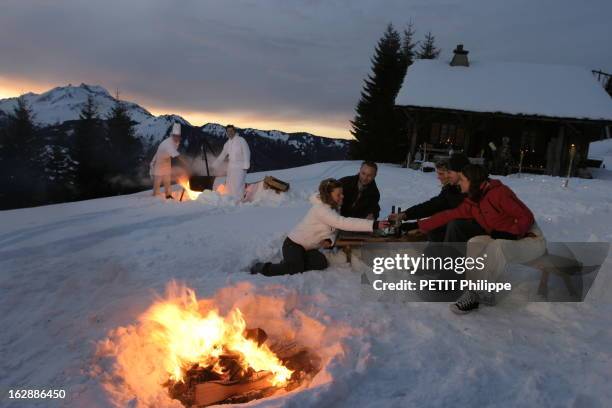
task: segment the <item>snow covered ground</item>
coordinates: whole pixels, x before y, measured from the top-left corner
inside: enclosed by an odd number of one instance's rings
[[[307,198],[323,178],[355,174],[359,162],[331,162],[267,173],[292,183],[289,195],[265,195],[253,204],[234,205],[210,195],[196,201],[181,203],[154,199],[145,193],[44,207],[0,212],[0,384],[3,407],[72,405],[78,407],[145,406],[129,394],[111,396],[104,390],[105,366],[95,357],[97,344],[115,327],[131,325],[172,279],[178,279],[195,289],[199,297],[212,297],[219,289],[249,283],[251,292],[264,292],[276,284],[297,296],[296,306],[317,314],[319,320],[346,324],[359,330],[345,342],[346,354],[328,368],[334,380],[324,385],[269,400],[251,402],[255,406],[405,407],[410,406],[533,406],[606,407],[612,405],[612,306],[610,300],[612,261],[608,257],[585,303],[519,303],[510,296],[494,308],[484,308],[467,316],[455,317],[444,303],[398,303],[369,301],[361,296],[360,276],[347,265],[337,265],[324,271],[274,278],[251,276],[243,271],[254,259],[277,258],[285,234],[309,208]],[[612,241],[612,180],[586,180],[572,179],[568,189],[561,188],[561,178],[531,176],[503,178],[531,208],[549,241]],[[395,204],[405,208],[438,193],[434,174],[382,165],[377,180],[382,196],[383,215]],[[65,401],[19,401],[6,399],[8,389],[66,389]],[[248,181],[259,180],[264,174],[249,174]]]
[[[589,158],[600,159],[604,159],[604,164],[607,169],[612,169],[612,139],[606,139],[590,143],[589,154]]]

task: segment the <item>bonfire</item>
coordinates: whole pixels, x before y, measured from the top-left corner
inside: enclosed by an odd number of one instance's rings
[[[139,318],[140,324],[134,332],[121,332],[123,347],[118,353],[117,359],[122,367],[122,376],[133,382],[136,375],[133,369],[134,361],[144,358],[138,355],[145,348],[152,367],[160,387],[165,389],[170,398],[180,401],[186,407],[204,407],[212,404],[245,402],[291,391],[309,382],[321,369],[321,358],[310,349],[302,346],[294,339],[270,338],[263,327],[250,327],[239,307],[232,307],[225,315],[207,301],[198,301],[193,290],[184,286],[172,283],[167,297],[152,304]]]

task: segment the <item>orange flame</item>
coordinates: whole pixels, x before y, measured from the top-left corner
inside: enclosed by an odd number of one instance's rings
[[[190,189],[189,179],[185,177],[181,177],[177,179],[177,183],[185,190],[186,194],[187,197],[191,200],[195,200],[200,196],[201,192],[194,191]]]
[[[141,407],[180,406],[176,400],[171,399],[166,385],[169,379],[174,381],[187,380],[185,370],[198,363],[218,372],[225,369],[215,356],[230,355],[232,361],[246,367],[271,373],[268,378],[281,388],[292,373],[270,350],[299,342],[299,346],[315,350],[321,359],[321,369],[312,380],[303,384],[309,387],[317,387],[333,382],[334,376],[326,369],[331,360],[346,364],[352,360],[345,359],[344,339],[354,336],[361,336],[361,331],[331,320],[314,304],[327,304],[323,295],[301,297],[295,290],[276,285],[265,287],[256,287],[250,283],[243,282],[217,290],[212,298],[197,299],[194,291],[181,282],[171,281],[167,287],[165,296],[156,300],[139,317],[137,323],[114,328],[97,343],[95,359],[89,372],[101,381],[113,406],[129,406],[135,398]],[[270,338],[260,346],[243,335],[245,326],[249,328],[262,327]],[[314,319],[314,314],[323,320]],[[227,376],[221,373],[223,380]]]
[[[222,195],[226,195],[228,193],[227,188],[225,185],[226,184],[220,184],[216,189],[215,191],[219,194]]]
[[[185,370],[197,363],[203,367],[213,366],[214,370],[222,374],[222,369],[218,364],[220,355],[230,353],[239,355],[239,363],[244,371],[251,367],[255,372],[266,371],[273,373],[272,385],[282,385],[290,378],[292,371],[285,367],[274,353],[264,344],[260,345],[255,341],[245,337],[246,323],[239,308],[232,309],[225,318],[221,317],[216,309],[201,314],[194,291],[188,288],[182,288],[182,294],[179,298],[157,302],[143,315],[142,319],[157,323],[154,330],[150,333],[150,339],[165,350],[162,363],[170,378],[176,381],[182,381]]]

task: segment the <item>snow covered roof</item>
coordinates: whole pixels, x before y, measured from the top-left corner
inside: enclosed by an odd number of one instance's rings
[[[571,66],[503,62],[490,62],[470,61],[470,67],[450,66],[448,62],[439,60],[417,60],[409,68],[396,101],[397,106],[410,106],[431,107],[481,112],[495,112],[565,118],[600,120],[612,120],[612,100],[588,69]]]

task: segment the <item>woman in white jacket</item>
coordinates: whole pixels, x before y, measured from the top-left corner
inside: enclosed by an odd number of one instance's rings
[[[313,195],[310,199],[313,205],[304,218],[294,227],[285,240],[282,247],[283,261],[277,264],[267,263],[257,263],[250,269],[253,274],[259,273],[270,276],[301,273],[307,270],[321,270],[327,268],[327,261],[325,257],[318,249],[323,248],[330,248],[333,244],[337,230],[364,232],[371,232],[375,229],[388,227],[388,221],[374,221],[365,219],[342,217],[338,212],[342,204],[343,198],[342,184],[334,179],[326,179],[320,183],[318,194]]]

